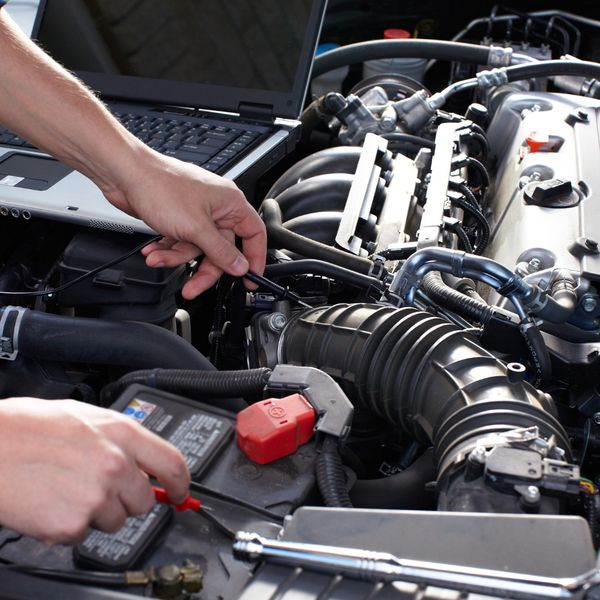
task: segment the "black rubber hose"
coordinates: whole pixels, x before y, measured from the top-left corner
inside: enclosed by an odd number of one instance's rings
[[[368,259],[356,256],[291,232],[283,227],[282,222],[281,211],[277,202],[270,198],[266,198],[262,204],[260,210],[267,229],[269,244],[273,247],[290,250],[308,258],[313,258],[330,262],[366,275],[370,275],[373,269],[374,264]]]
[[[447,468],[468,440],[473,441],[482,435],[536,425],[544,437],[555,436],[559,445],[569,456],[570,446],[567,435],[554,416],[555,408],[551,398],[523,380],[516,380],[505,364],[478,344],[474,338],[439,317],[410,308],[397,308],[372,304],[340,304],[306,311],[289,322],[280,339],[279,352],[282,362],[319,368],[334,378],[351,400],[362,410],[398,427],[425,446],[433,442],[438,468]]]
[[[539,77],[548,77],[565,75],[569,75],[585,77],[600,78],[600,63],[588,61],[559,60],[544,61],[534,62],[511,66],[506,68],[505,71],[509,82]]]
[[[276,180],[266,195],[269,198],[275,198],[289,187],[303,180],[319,175],[337,173],[343,173],[354,174],[362,151],[361,147],[341,146],[322,150],[304,158],[291,167]]]
[[[366,480],[359,480],[354,484],[349,493],[351,501],[356,508],[368,508],[414,510],[432,509],[434,497],[432,493],[427,494],[425,490],[426,484],[437,479],[432,451],[425,451],[416,461],[403,471],[388,477]]]
[[[325,53],[316,57],[313,64],[312,78],[342,66],[350,65],[368,60],[387,58],[421,58],[463,62],[476,64],[487,65],[489,60],[490,51],[489,47],[465,43],[436,40],[409,39],[411,40],[376,40],[351,44]]]
[[[317,485],[325,506],[332,507],[340,507],[351,508],[352,504],[346,486],[346,479],[340,455],[337,446],[337,438],[326,434],[322,443],[319,455],[316,462],[316,473]]]
[[[249,396],[261,393],[268,381],[271,373],[270,369],[264,368],[259,368],[248,370],[220,371],[200,371],[177,369],[158,369],[134,371],[127,374],[116,381],[105,386],[101,396],[103,405],[107,406],[111,404],[125,388],[133,384],[141,384],[168,391],[190,397],[205,396],[223,398],[229,398],[235,396]]]
[[[549,352],[543,337],[538,327],[532,321],[520,327],[520,330],[525,339],[528,348],[530,352],[532,361],[536,371],[536,380],[533,384],[537,386],[548,380],[551,374],[551,361]]]
[[[297,275],[305,275],[307,274],[325,276],[346,284],[368,289],[368,288],[381,289],[381,282],[377,279],[345,268],[328,262],[312,259],[305,259],[270,265],[265,268],[265,276],[271,279],[277,279]]]
[[[353,175],[347,174],[325,174],[311,177],[303,180],[287,188],[276,197],[282,213],[282,220],[286,221],[304,214],[325,211],[343,211],[354,179]]]
[[[209,360],[182,338],[171,332],[158,326],[144,323],[112,321],[97,319],[61,316],[27,309],[23,313],[15,339],[19,352],[28,357],[52,361],[114,365],[124,366],[133,369],[159,367],[215,370]],[[18,312],[14,307],[5,307],[2,312],[11,311],[6,323],[5,331],[15,323]]]
[[[484,324],[490,321],[493,314],[493,310],[489,305],[474,298],[468,296],[450,287],[444,282],[440,273],[433,271],[426,274],[422,279],[422,288],[429,298],[435,302],[474,321]]]

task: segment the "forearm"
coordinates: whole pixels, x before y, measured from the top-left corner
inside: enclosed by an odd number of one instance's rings
[[[130,134],[111,116],[101,102],[72,75],[51,59],[25,36],[4,11],[0,11],[0,54],[3,58],[2,77],[0,81],[0,122],[39,147],[88,176],[106,193],[123,186],[120,178],[128,178],[142,158],[152,154],[149,149]]]

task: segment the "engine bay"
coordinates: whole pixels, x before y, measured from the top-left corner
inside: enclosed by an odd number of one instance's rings
[[[346,9],[333,4],[321,39],[339,45],[314,59],[313,92],[302,115],[302,137],[294,154],[265,175],[249,193],[266,226],[269,247],[264,277],[250,275],[260,288],[250,293],[241,281],[224,274],[215,287],[192,301],[183,301],[178,291],[199,262],[173,269],[148,269],[139,251],[149,237],[14,216],[0,205],[0,393],[5,397],[72,398],[123,412],[181,448],[192,472],[192,495],[203,503],[199,510],[182,511],[160,504],[113,535],[93,531],[77,547],[52,547],[0,528],[0,562],[6,565],[6,597],[56,597],[265,598],[528,597],[591,597],[600,581],[594,557],[600,543],[600,212],[594,197],[600,187],[600,66],[591,50],[600,37],[600,21],[559,11],[520,12],[498,7],[468,23],[449,41],[426,38],[428,19],[416,18],[417,37],[342,45]]]

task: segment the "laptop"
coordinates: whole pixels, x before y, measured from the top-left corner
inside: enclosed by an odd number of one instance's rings
[[[40,0],[32,33],[48,52],[100,94],[113,113],[128,129],[158,151],[196,164],[236,182],[243,189],[250,190],[255,180],[294,148],[299,138],[299,121],[327,0],[144,0],[116,2],[112,0]],[[18,218],[43,217],[116,231],[154,233],[144,223],[114,208],[88,178],[29,146],[25,141],[6,131],[0,133],[0,215]]]

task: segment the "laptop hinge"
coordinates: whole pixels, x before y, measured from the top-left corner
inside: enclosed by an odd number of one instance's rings
[[[272,105],[246,102],[240,102],[238,106],[238,111],[241,118],[257,121],[270,122],[274,122],[273,109]]]

